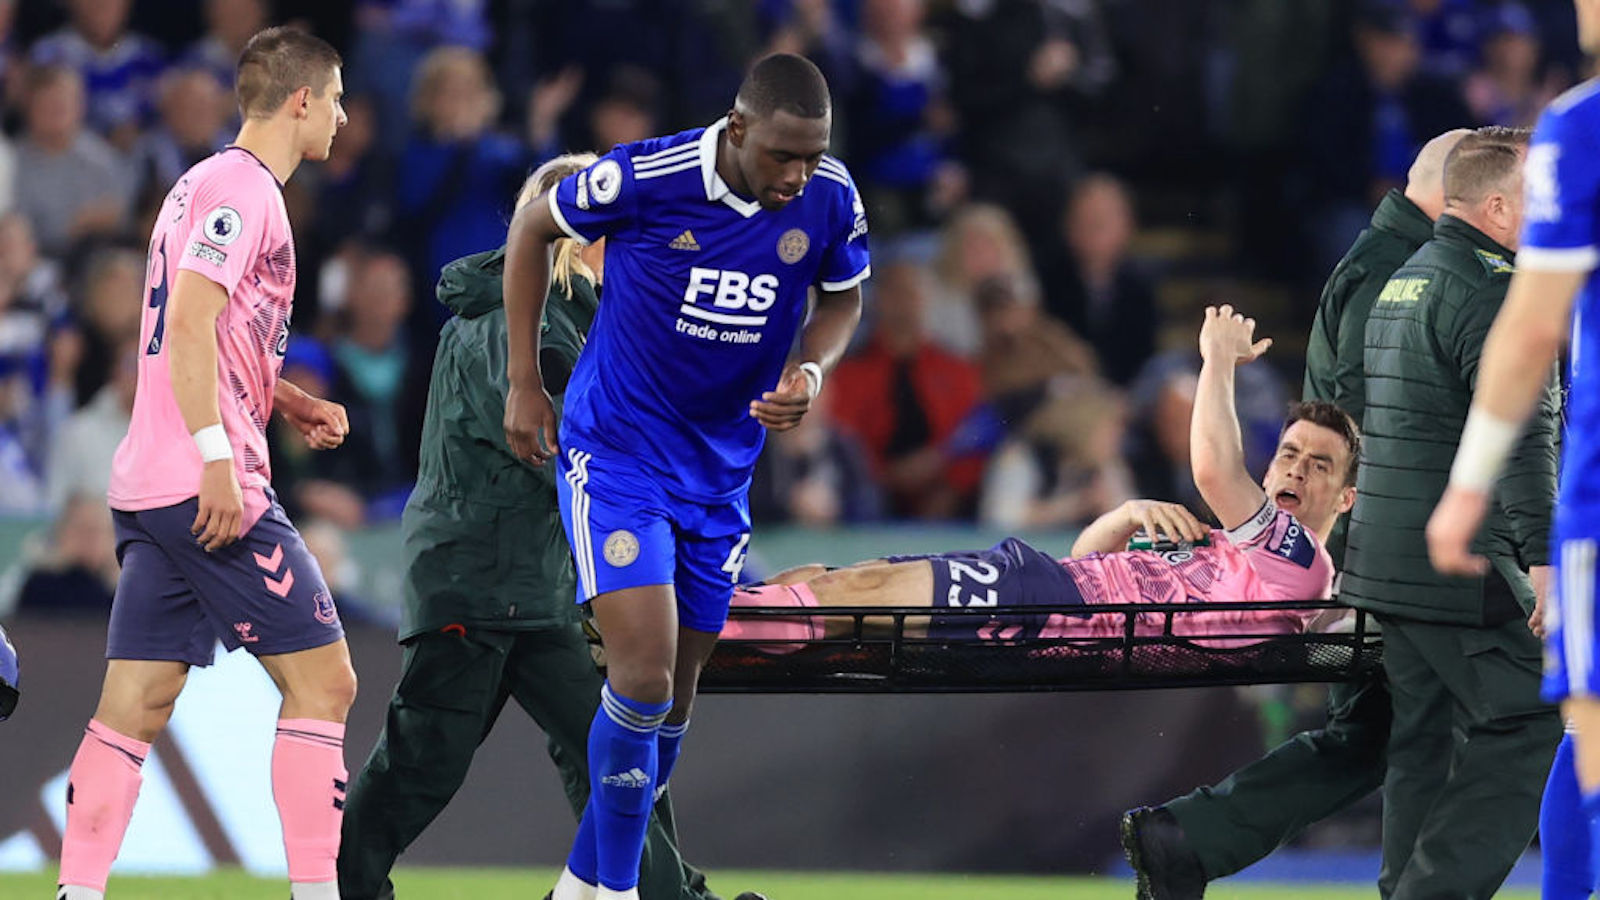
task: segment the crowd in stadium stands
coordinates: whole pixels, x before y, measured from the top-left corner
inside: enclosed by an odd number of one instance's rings
[[[177,175],[230,139],[239,117],[231,97],[234,59],[248,36],[266,24],[297,20],[342,48],[349,120],[328,159],[285,187],[302,275],[285,376],[348,407],[352,435],[340,451],[311,455],[289,434],[274,440],[277,491],[292,514],[343,530],[396,519],[415,473],[423,397],[443,309],[432,294],[442,264],[502,242],[515,189],[534,165],[564,150],[609,146],[715,120],[752,60],[775,49],[806,53],[825,70],[835,97],[835,153],[848,162],[868,209],[877,264],[856,351],[837,369],[805,427],[770,440],[752,495],[757,522],[815,525],[883,519],[977,520],[1007,529],[1077,527],[1134,494],[1201,505],[1188,474],[1188,421],[1198,364],[1186,322],[1205,301],[1268,297],[1263,326],[1291,348],[1309,320],[1319,282],[1424,139],[1453,126],[1530,123],[1546,100],[1583,75],[1568,0],[1243,0],[1229,4],[1176,0],[581,0],[505,3],[478,0],[0,0],[0,514],[60,517],[39,577],[71,578],[75,596],[104,587],[107,529],[79,527],[105,492],[110,455],[128,419],[148,221]],[[1241,406],[1253,465],[1262,465],[1299,372],[1241,371]]]

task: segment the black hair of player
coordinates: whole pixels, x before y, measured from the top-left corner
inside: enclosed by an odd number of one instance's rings
[[[718,150],[717,171],[735,192],[753,200],[768,211],[780,210],[799,195],[820,164],[831,137],[831,100],[825,78],[810,60],[791,54],[775,54],[759,61],[744,81],[727,121],[726,143]]]
[[[803,56],[785,53],[768,55],[756,63],[742,83],[737,95],[735,108],[748,117],[767,118],[781,111],[800,118],[815,119],[827,116],[831,113],[831,95],[825,78],[817,66]]]

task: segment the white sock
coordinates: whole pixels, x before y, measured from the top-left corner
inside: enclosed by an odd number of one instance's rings
[[[552,895],[552,900],[596,900],[598,890],[597,886],[584,881],[573,873],[570,869],[564,867],[559,877]]]
[[[327,882],[307,882],[291,883],[291,900],[340,900],[337,881]]]
[[[640,900],[640,896],[636,887],[627,889],[626,891],[616,891],[608,888],[602,885],[598,889],[596,896],[596,900]]]
[[[58,887],[57,900],[104,900],[104,893],[88,887],[75,885],[63,885]]]

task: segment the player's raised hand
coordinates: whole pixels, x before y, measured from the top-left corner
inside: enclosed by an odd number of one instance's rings
[[[198,499],[198,513],[190,529],[199,544],[209,553],[232,543],[241,536],[243,520],[243,498],[231,458],[209,462],[204,465]]]
[[[1207,361],[1231,361],[1236,365],[1251,362],[1261,357],[1273,343],[1270,338],[1255,340],[1254,336],[1256,321],[1235,311],[1231,304],[1218,307],[1207,307],[1199,340],[1201,355]]]
[[[797,363],[791,362],[786,367],[775,390],[763,392],[760,399],[750,403],[750,415],[771,431],[784,431],[794,428],[809,410],[817,390],[816,382]]]
[[[1426,534],[1430,560],[1437,571],[1446,575],[1480,576],[1488,571],[1487,559],[1471,554],[1470,545],[1482,524],[1487,508],[1488,496],[1484,493],[1450,485],[1442,496],[1427,525]]]
[[[557,453],[557,419],[551,399],[541,384],[532,388],[520,387],[514,383],[509,388],[503,425],[508,445],[518,457],[539,466]]]

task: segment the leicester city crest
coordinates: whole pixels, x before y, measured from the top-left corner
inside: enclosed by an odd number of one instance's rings
[[[628,530],[619,529],[611,533],[606,539],[603,545],[603,552],[606,562],[613,567],[618,568],[626,567],[637,559],[639,552],[639,543],[636,537]]]
[[[777,251],[780,258],[785,264],[795,264],[805,257],[809,249],[809,238],[806,232],[799,228],[793,228],[783,233],[777,242]]]

